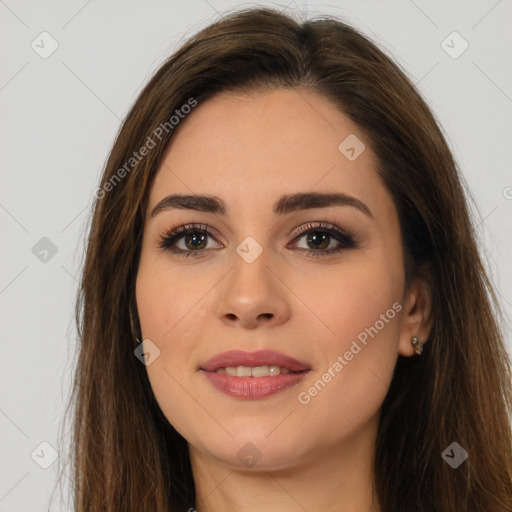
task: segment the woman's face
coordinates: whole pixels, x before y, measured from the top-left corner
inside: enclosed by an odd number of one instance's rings
[[[154,394],[165,416],[190,444],[193,450],[236,468],[255,464],[260,469],[287,468],[345,450],[357,439],[374,439],[380,408],[390,383],[398,354],[411,356],[410,335],[417,335],[408,319],[408,296],[404,295],[404,274],[399,220],[391,196],[376,174],[376,160],[361,130],[329,102],[309,91],[274,90],[246,96],[222,93],[196,107],[175,132],[151,187],[136,286],[136,296],[145,350],[154,354],[146,368]],[[248,351],[273,350],[302,362],[309,369],[299,374],[286,374],[286,362],[275,359],[246,361],[237,372],[247,376],[247,367],[271,365],[268,372],[280,375],[242,377],[205,371],[209,359],[230,350]],[[207,211],[213,202],[193,200],[161,203],[168,195],[211,196],[223,204],[224,211]],[[179,226],[192,224],[196,232],[181,234],[160,248],[161,235]],[[319,196],[300,199],[301,194],[337,194],[347,200],[328,203]],[[224,361],[221,366],[239,366],[236,360]]]

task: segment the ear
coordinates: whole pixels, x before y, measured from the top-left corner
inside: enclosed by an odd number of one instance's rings
[[[427,282],[424,278],[417,277],[412,282],[405,294],[403,302],[404,306],[399,344],[399,354],[406,357],[410,357],[416,355],[415,350],[411,342],[412,337],[416,336],[422,344],[425,344],[429,337],[431,332],[433,323],[432,312],[432,294]]]

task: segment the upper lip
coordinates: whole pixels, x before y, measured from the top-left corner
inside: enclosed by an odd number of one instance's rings
[[[230,350],[216,355],[204,363],[202,363],[200,368],[207,371],[215,371],[220,368],[243,366],[248,366],[252,367],[257,366],[273,365],[289,369],[291,371],[302,371],[311,369],[309,365],[284,354],[273,350],[260,350],[253,352],[249,352],[241,350]]]

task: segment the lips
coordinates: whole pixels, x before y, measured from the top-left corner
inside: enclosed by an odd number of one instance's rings
[[[218,354],[206,362],[201,364],[200,369],[210,372],[214,372],[220,368],[245,366],[247,367],[272,366],[277,366],[288,369],[293,372],[299,372],[311,369],[309,365],[296,359],[279,352],[272,350],[261,350],[254,352],[248,352],[240,350],[233,350]]]

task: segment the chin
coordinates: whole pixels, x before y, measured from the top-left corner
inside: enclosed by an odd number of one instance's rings
[[[223,464],[231,470],[264,471],[273,471],[287,469],[301,463],[304,454],[299,453],[300,441],[289,439],[290,443],[285,443],[285,440],[276,433],[265,439],[265,435],[253,435],[239,433],[228,441],[219,438],[203,441],[200,449]]]

